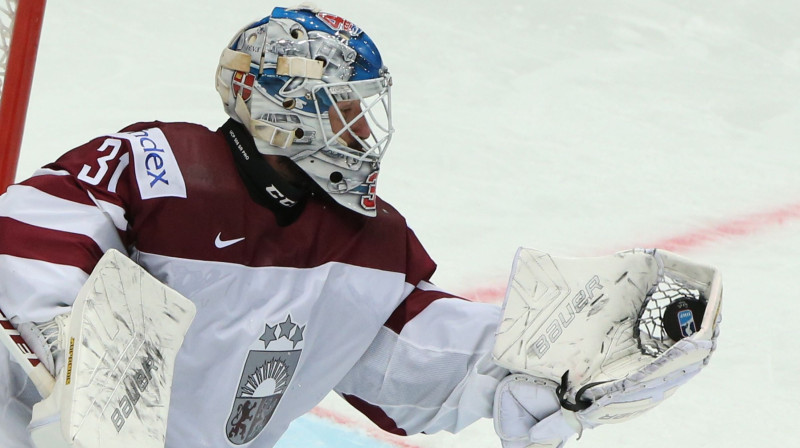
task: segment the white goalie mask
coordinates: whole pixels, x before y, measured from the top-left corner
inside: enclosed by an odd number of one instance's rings
[[[375,189],[380,163],[392,136],[390,101],[391,77],[371,39],[356,25],[335,15],[304,7],[295,9],[275,8],[269,16],[246,27],[237,34],[222,54],[216,77],[216,86],[229,116],[244,125],[254,137],[258,151],[263,154],[287,156],[335,200],[349,209],[368,216],[376,215]]]

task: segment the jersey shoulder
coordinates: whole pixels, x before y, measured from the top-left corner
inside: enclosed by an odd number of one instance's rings
[[[179,143],[179,139],[189,139],[208,138],[219,132],[212,130],[201,124],[186,122],[172,122],[150,121],[148,122],[140,122],[129,125],[120,130],[119,133],[135,133],[151,129],[159,129],[166,135],[168,135],[169,140]]]
[[[222,134],[198,124],[179,122],[172,123],[154,121],[133,123],[117,132],[101,135],[65,153],[38,174],[56,173],[62,176],[34,176],[30,183],[59,195],[70,189],[67,178],[76,180],[75,186],[82,190],[89,191],[98,199],[121,205],[134,201],[162,198],[185,198],[194,179],[231,178],[229,170],[235,174],[230,152]],[[232,167],[224,173],[222,167]]]
[[[366,237],[383,250],[373,251],[379,260],[384,262],[392,258],[389,254],[403,254],[397,261],[398,265],[392,267],[406,273],[408,283],[415,284],[420,281],[429,280],[436,270],[436,264],[430,256],[402,213],[378,195],[377,212],[375,217],[360,216],[365,223],[365,227],[361,234]]]
[[[126,141],[130,148],[132,169],[142,199],[169,197],[186,198],[191,182],[206,181],[219,177],[221,167],[232,167],[231,155],[226,142],[219,132],[210,130],[202,125],[182,122],[168,123],[155,121],[136,123],[111,136]]]

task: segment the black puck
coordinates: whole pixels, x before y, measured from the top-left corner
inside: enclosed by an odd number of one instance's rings
[[[706,305],[703,301],[693,298],[683,297],[673,301],[665,308],[662,322],[667,335],[674,341],[678,341],[695,333],[700,329],[706,307]]]

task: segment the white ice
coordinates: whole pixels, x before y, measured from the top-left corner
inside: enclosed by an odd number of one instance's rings
[[[689,257],[717,265],[724,275],[725,300],[723,330],[718,350],[708,368],[664,404],[635,421],[589,431],[571,447],[703,447],[796,446],[800,430],[800,350],[794,337],[800,307],[797,284],[800,264],[800,3],[788,0],[633,0],[581,1],[507,0],[450,2],[426,0],[329,0],[318,5],[358,23],[377,43],[394,77],[393,101],[396,136],[383,165],[379,193],[403,212],[438,264],[437,284],[467,295],[502,289],[517,246],[529,246],[561,255],[599,255],[638,246],[666,245]],[[220,50],[243,24],[268,14],[272,5],[263,1],[130,1],[73,0],[48,3],[18,176],[20,180],[73,146],[140,120],[193,121],[215,128],[226,119],[212,83]],[[458,435],[413,436],[405,442],[418,447],[499,447],[489,421],[482,421]],[[327,399],[326,408],[361,422],[339,400]]]

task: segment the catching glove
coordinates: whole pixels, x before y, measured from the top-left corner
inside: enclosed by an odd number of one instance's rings
[[[701,370],[716,347],[721,317],[721,280],[717,270],[662,250],[634,250],[597,258],[558,258],[530,249],[519,249],[515,262],[493,353],[495,362],[518,374],[509,376],[498,387],[495,399],[495,428],[505,448],[524,447],[526,443],[542,447],[557,447],[586,428],[628,420],[657,405]]]

